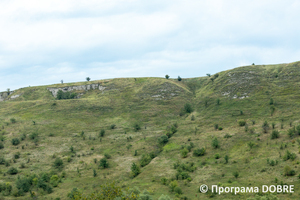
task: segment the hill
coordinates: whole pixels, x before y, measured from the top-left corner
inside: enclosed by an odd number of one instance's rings
[[[159,78],[125,78],[22,88],[14,91],[0,93],[0,165],[0,199],[29,199],[34,196],[44,199],[69,199],[68,195],[75,187],[83,196],[99,190],[101,185],[114,181],[115,185],[125,190],[129,187],[131,191],[140,189],[140,196],[151,195],[153,199],[157,199],[163,194],[175,199],[241,199],[254,198],[254,193],[240,193],[236,195],[230,193],[216,194],[209,192],[205,194],[199,192],[199,186],[203,184],[225,187],[257,187],[281,184],[295,185],[295,194],[277,194],[278,199],[299,199],[299,148],[300,142],[299,103],[300,61],[295,63],[272,65],[251,65],[220,72],[211,76],[178,80]],[[140,174],[132,174],[133,163],[140,167]]]

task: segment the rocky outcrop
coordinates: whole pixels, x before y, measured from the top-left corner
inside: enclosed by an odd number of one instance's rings
[[[86,91],[93,90],[97,89],[101,91],[104,91],[106,87],[99,85],[101,84],[95,83],[93,84],[84,85],[74,86],[69,86],[57,88],[47,88],[52,94],[56,99],[57,95],[57,93],[60,89],[61,90],[64,92],[70,91],[69,92],[76,90],[74,91]]]
[[[15,91],[11,91],[9,92],[1,92],[0,95],[0,101],[2,101],[6,100],[8,96],[14,92]]]

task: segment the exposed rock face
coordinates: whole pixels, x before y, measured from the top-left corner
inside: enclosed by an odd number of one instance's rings
[[[52,94],[56,99],[57,95],[57,93],[60,89],[61,90],[64,92],[70,91],[69,92],[76,90],[79,91],[86,91],[94,89],[99,89],[100,91],[104,91],[106,87],[104,87],[97,83],[93,83],[95,84],[82,85],[76,86],[69,86],[58,88],[47,88]]]
[[[4,101],[8,96],[14,92],[15,91],[10,91],[9,93],[7,92],[1,92],[0,95],[0,101]]]

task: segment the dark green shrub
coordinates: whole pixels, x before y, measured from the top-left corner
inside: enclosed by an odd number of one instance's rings
[[[151,162],[152,159],[149,154],[143,154],[141,159],[140,162],[140,166],[143,167],[147,165]]]
[[[13,144],[11,145],[16,145],[20,144],[20,140],[17,138],[13,138],[11,142]]]
[[[194,121],[195,120],[195,116],[193,114],[191,117],[191,121]]]
[[[221,127],[219,127],[218,130],[220,130],[220,131],[224,129]]]
[[[219,159],[220,157],[220,155],[218,153],[214,155],[215,159]]]
[[[284,162],[285,161],[291,159],[289,160],[293,160],[292,161],[296,159],[296,154],[295,153],[291,153],[287,150],[284,156],[283,157]]]
[[[186,158],[189,151],[185,148],[181,150],[181,156],[184,158]]]
[[[93,169],[93,177],[96,177],[97,175],[97,173],[95,169]]]
[[[219,125],[217,124],[214,125],[215,130],[218,130]]]
[[[227,132],[224,137],[225,138],[231,138],[232,136],[233,135],[229,135]]]
[[[141,173],[141,171],[139,167],[139,166],[134,163],[133,162],[131,168],[132,176],[135,177]]]
[[[89,81],[91,80],[90,77],[86,77],[86,80]]]
[[[295,174],[295,170],[292,170],[289,166],[285,166],[284,169],[284,175],[287,176],[294,176]]]
[[[179,195],[183,194],[182,189],[179,187],[175,187],[174,190],[175,193]]]
[[[220,100],[219,97],[216,101],[217,105],[220,105]]]
[[[10,119],[11,123],[16,123],[16,119],[14,118],[12,118]]]
[[[277,130],[273,130],[271,135],[271,139],[274,139],[279,138],[279,132]]]
[[[37,131],[36,133],[35,131],[33,134],[32,132],[29,136],[29,139],[33,140],[37,139],[38,135]]]
[[[166,144],[168,141],[168,137],[165,135],[162,136],[158,138],[158,143],[162,145]]]
[[[12,167],[8,169],[10,170],[7,171],[8,174],[13,175],[17,174],[18,172],[18,170],[16,168]]]
[[[235,171],[234,173],[233,171],[233,176],[236,178],[240,177],[239,176],[239,172]]]
[[[110,159],[111,157],[112,156],[107,153],[104,154],[105,158]]]
[[[295,134],[295,129],[294,128],[290,128],[288,131],[288,134],[290,138],[293,138]]]
[[[273,105],[274,103],[274,102],[273,98],[270,98],[269,105]]]
[[[15,183],[16,183],[16,188],[19,190],[21,190],[26,193],[27,192],[30,190],[31,186],[31,180],[28,178],[24,177],[22,178],[18,178]]]
[[[229,156],[227,155],[225,155],[224,160],[225,160],[225,164],[227,164],[229,159]]]
[[[141,126],[137,123],[136,122],[133,126],[135,132],[136,130],[136,132],[140,130],[141,130]]]
[[[182,79],[179,75],[177,79],[179,80],[177,81],[179,81],[183,80]]]
[[[105,133],[105,130],[103,128],[100,132],[100,137],[104,137]]]
[[[193,112],[193,108],[192,108],[191,104],[187,103],[184,105],[184,110],[186,113],[190,113]]]
[[[265,121],[262,126],[264,134],[265,133],[267,133],[269,129],[269,125],[267,121]]]
[[[109,167],[109,164],[106,158],[102,158],[100,161],[99,167],[103,168],[104,169]]]
[[[62,169],[64,165],[63,162],[64,161],[60,158],[56,158],[54,162],[53,166],[58,169]]]
[[[4,147],[3,143],[1,141],[0,143],[0,149],[3,149]]]
[[[212,147],[215,148],[219,148],[220,147],[218,139],[215,137],[212,141]]]
[[[72,93],[68,91],[64,92],[61,90],[60,89],[57,93],[57,95],[56,99],[60,100],[61,99],[74,99],[76,97],[76,93]]]
[[[110,129],[115,129],[116,127],[115,123],[114,125],[113,123],[110,127]]]
[[[14,154],[14,158],[17,159],[21,158],[20,157],[20,152],[18,152]]]
[[[244,120],[239,120],[238,122],[239,126],[245,126],[246,125],[246,121]]]
[[[204,148],[199,149],[201,148],[194,150],[193,153],[194,156],[199,156],[197,157],[201,156],[204,156],[205,154],[206,149]]]
[[[170,76],[169,75],[165,75],[165,78],[168,79],[169,79]]]

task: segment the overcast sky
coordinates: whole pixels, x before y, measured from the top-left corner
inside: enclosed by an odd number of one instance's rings
[[[0,0],[0,91],[5,91],[8,87],[12,90],[22,87],[59,83],[61,79],[67,82],[85,81],[86,76],[94,80],[121,77],[163,77],[168,73],[173,79],[179,75],[183,78],[205,76],[206,73],[214,73],[253,63],[260,64],[288,63],[300,60],[300,11],[300,1],[294,0],[254,0],[248,1],[232,0],[138,0],[28,0]]]

